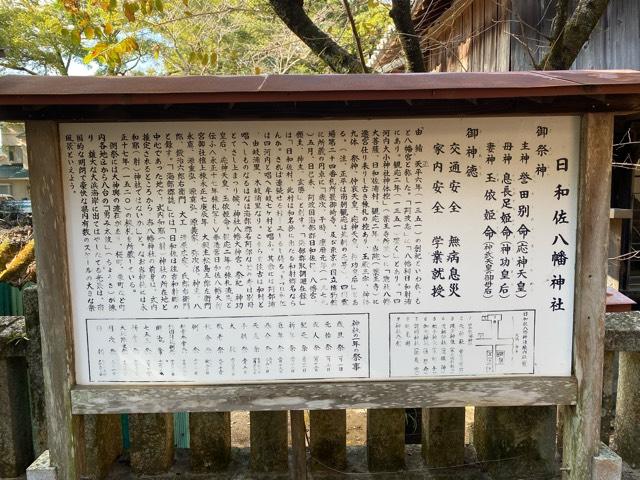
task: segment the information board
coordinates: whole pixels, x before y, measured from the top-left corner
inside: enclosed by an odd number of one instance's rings
[[[271,381],[415,378],[446,376],[570,375],[571,364],[580,120],[572,116],[426,118],[100,123],[68,123],[60,125],[77,380],[79,384],[163,382],[214,384]]]

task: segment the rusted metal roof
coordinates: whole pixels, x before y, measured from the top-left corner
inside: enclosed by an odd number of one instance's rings
[[[537,72],[480,73],[461,73],[317,75],[208,76],[198,77],[62,77],[12,76],[0,77],[0,107],[11,105],[135,105],[230,103],[247,102],[301,102],[335,100],[458,99],[470,99],[566,96],[619,95],[640,95],[640,71],[571,71]]]
[[[194,77],[48,77],[14,76],[0,77],[0,120],[61,120],[82,121],[143,120],[168,118],[181,119],[274,118],[320,118],[358,116],[418,116],[483,114],[615,112],[619,114],[640,114],[640,71],[564,71],[557,72],[452,73],[343,75],[224,76]]]

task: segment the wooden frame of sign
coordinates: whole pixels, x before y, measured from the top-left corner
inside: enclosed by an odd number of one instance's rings
[[[607,247],[613,126],[613,112],[581,113],[581,141],[574,326],[573,375],[569,377],[452,378],[406,381],[284,383],[229,385],[138,385],[78,386],[75,380],[73,333],[63,186],[58,122],[71,114],[58,111],[40,116],[53,119],[38,120],[28,113],[20,115],[26,119],[33,211],[37,249],[38,282],[51,458],[62,479],[78,478],[82,463],[82,415],[89,414],[190,411],[283,410],[362,408],[549,405],[564,405],[564,473],[572,480],[591,479],[592,459],[598,453],[602,375]],[[594,107],[583,98],[566,101],[567,96],[555,106],[579,113]],[[505,94],[487,93],[484,98],[511,96],[518,90],[508,91],[508,84],[518,79],[507,74],[500,78]],[[451,99],[465,96],[463,89],[456,91],[455,80],[468,78],[451,76],[448,87]],[[627,90],[638,93],[640,74],[626,82]],[[62,97],[57,100],[58,105],[82,104],[79,100]],[[395,93],[388,98],[416,98],[419,93],[405,91],[403,96]],[[472,84],[490,83],[488,79],[474,78]],[[2,114],[17,117],[13,106]],[[0,94],[0,106],[11,103]],[[488,108],[499,113],[501,108],[494,103]],[[468,104],[468,113],[476,113],[474,104]],[[375,98],[386,98],[385,93],[377,91]],[[117,112],[102,117],[115,118],[122,113]],[[520,110],[525,113],[533,107],[529,104]],[[621,92],[618,82],[608,80],[612,84]],[[542,90],[532,91],[529,96],[541,94]],[[334,97],[344,101],[345,93]],[[73,119],[83,115],[76,110]]]

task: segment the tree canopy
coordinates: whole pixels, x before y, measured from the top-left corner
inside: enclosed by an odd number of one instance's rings
[[[386,34],[398,35],[408,71],[424,71],[423,50],[415,31],[411,0],[185,0],[0,0],[0,69],[5,72],[68,75],[72,68],[86,68],[97,74],[152,74],[171,75],[214,74],[368,72],[367,61]],[[569,68],[608,4],[608,0],[578,0],[575,7],[569,11],[568,0],[549,0],[557,11],[547,56],[536,68]]]

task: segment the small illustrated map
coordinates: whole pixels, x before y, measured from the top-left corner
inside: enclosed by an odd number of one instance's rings
[[[396,313],[390,314],[390,377],[416,377],[527,374],[534,374],[534,344],[535,310],[510,310],[506,311],[474,312]]]

